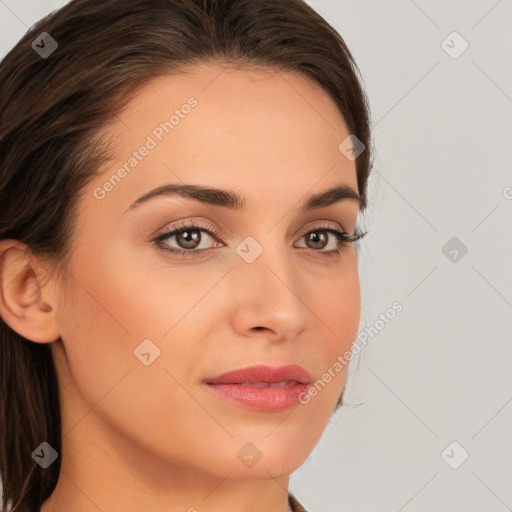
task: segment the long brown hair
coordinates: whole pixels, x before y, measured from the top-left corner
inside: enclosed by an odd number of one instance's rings
[[[36,23],[4,58],[0,65],[0,239],[14,239],[26,244],[33,253],[50,261],[59,275],[63,274],[72,245],[73,228],[80,194],[109,156],[110,146],[97,136],[128,101],[135,89],[158,75],[178,73],[189,64],[208,61],[224,62],[239,68],[255,66],[298,71],[321,86],[334,101],[348,128],[366,147],[356,160],[357,182],[360,195],[366,205],[367,181],[372,165],[369,106],[362,84],[360,72],[344,41],[334,28],[302,0],[90,0],[75,0]],[[32,459],[32,452],[45,440],[60,454],[62,437],[58,382],[49,344],[32,343],[14,331],[0,317],[0,475],[4,493],[1,511],[35,512],[54,490],[60,471],[60,457],[45,470]],[[47,54],[36,51],[44,47]]]

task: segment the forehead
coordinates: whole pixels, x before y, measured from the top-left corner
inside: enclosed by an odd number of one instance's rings
[[[347,183],[357,190],[355,162],[348,160],[337,147],[350,134],[334,102],[322,88],[301,74],[294,72],[285,73],[270,69],[241,70],[209,64],[190,66],[184,73],[160,76],[147,83],[135,93],[123,111],[117,115],[117,122],[108,129],[115,142],[115,158],[104,168],[105,172],[93,186],[100,184],[122,166],[128,171],[120,183],[115,185],[115,197],[127,207],[138,196],[145,191],[169,182],[186,182],[234,189],[247,196],[264,188],[270,201],[273,192],[282,194],[286,190],[305,193],[317,184],[321,190],[332,184]],[[133,154],[144,147],[143,156]],[[126,165],[131,159],[133,166]]]
[[[226,64],[209,62],[189,65],[181,72],[158,76],[150,80],[136,90],[123,114],[129,117],[141,115],[149,108],[160,107],[162,115],[183,97],[195,96],[205,107],[224,109],[227,114],[234,107],[241,117],[246,110],[257,106],[266,110],[280,105],[278,111],[292,109],[295,113],[292,118],[308,116],[307,110],[311,121],[316,117],[332,129],[344,122],[335,104],[326,91],[310,78],[296,71],[284,71],[269,67],[255,67],[237,68]]]

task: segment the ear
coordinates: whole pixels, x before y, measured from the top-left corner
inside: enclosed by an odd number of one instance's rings
[[[15,239],[0,240],[0,315],[5,323],[20,335],[29,340],[40,343],[48,343],[59,339],[59,333],[56,315],[56,297],[51,294],[51,286],[47,288],[43,281],[47,273],[37,258],[28,250],[28,246]]]

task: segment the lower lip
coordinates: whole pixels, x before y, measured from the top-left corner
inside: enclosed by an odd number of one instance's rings
[[[206,384],[207,387],[219,396],[254,409],[270,412],[283,410],[296,405],[300,402],[299,398],[301,394],[306,392],[308,388],[308,384],[297,384],[279,387],[264,386],[258,387],[248,385],[236,384]]]

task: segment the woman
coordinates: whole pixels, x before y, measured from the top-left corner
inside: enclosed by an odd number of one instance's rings
[[[54,512],[69,511],[297,511],[305,509],[288,490],[289,477],[308,457],[342,399],[347,367],[339,356],[349,352],[359,324],[360,292],[355,241],[362,237],[355,224],[367,205],[366,186],[371,166],[369,109],[353,58],[339,34],[302,0],[75,0],[31,28],[0,64],[0,201],[0,217],[1,467],[5,510]]]

